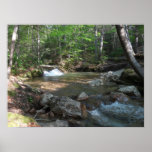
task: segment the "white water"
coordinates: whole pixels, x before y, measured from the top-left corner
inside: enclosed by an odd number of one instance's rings
[[[61,76],[65,74],[57,69],[54,69],[50,71],[43,71],[43,75],[46,76]]]
[[[135,106],[130,104],[122,104],[118,102],[116,102],[110,105],[101,104],[100,108],[96,109],[97,110],[89,111],[89,112],[91,115],[92,119],[93,119],[99,123],[100,125],[107,126],[128,126],[128,124],[134,124],[143,123],[144,121],[144,108],[139,106]]]

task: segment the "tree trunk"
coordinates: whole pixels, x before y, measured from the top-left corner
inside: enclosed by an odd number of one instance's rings
[[[136,25],[135,27],[135,53],[138,53],[138,40],[139,42],[138,34],[138,30]]]
[[[99,61],[101,58],[103,47],[103,43],[104,33],[104,29],[102,28],[100,41],[99,56]]]
[[[128,38],[127,35],[127,33],[125,29],[124,25],[116,25],[117,32],[122,46],[125,52],[130,63],[137,74],[143,79],[144,79],[144,70],[141,66],[136,60],[134,56],[134,54],[131,43]]]
[[[40,40],[39,29],[39,25],[37,25],[37,54],[38,60],[37,61],[39,66],[40,60]]]
[[[12,36],[12,39],[10,51],[9,63],[8,68],[8,79],[10,75],[13,62],[13,56],[15,48],[15,45],[17,38],[18,25],[16,25],[15,24],[14,29]]]
[[[98,51],[97,44],[97,25],[95,25],[95,61],[97,58],[97,49]]]

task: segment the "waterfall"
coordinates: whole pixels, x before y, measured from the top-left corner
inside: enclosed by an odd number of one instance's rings
[[[46,76],[60,76],[64,75],[64,73],[57,69],[54,69],[50,71],[43,71],[43,75]]]

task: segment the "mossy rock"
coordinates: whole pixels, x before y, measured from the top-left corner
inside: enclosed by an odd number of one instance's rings
[[[29,78],[39,77],[43,75],[43,73],[41,69],[35,69],[31,71],[29,71],[23,76]]]
[[[25,75],[25,77],[30,78],[32,78],[32,74],[29,70]]]
[[[33,118],[29,117],[14,113],[8,112],[8,127],[33,127],[31,126],[36,127],[37,126],[38,128],[38,124],[37,123]]]
[[[31,72],[32,77],[39,77],[43,75],[43,74],[42,70],[38,69],[35,69],[32,71]]]
[[[125,69],[122,74],[120,78],[122,80],[128,83],[137,85],[142,86],[143,84],[143,82],[141,78],[136,74],[134,70],[129,68],[130,69]]]

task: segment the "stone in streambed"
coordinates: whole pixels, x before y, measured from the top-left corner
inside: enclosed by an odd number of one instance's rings
[[[117,91],[119,91],[126,94],[131,95],[138,96],[136,97],[141,97],[141,95],[137,88],[134,86],[120,86],[119,90]]]
[[[52,95],[52,94],[48,92],[43,94],[42,99],[40,102],[40,104],[44,107],[48,106],[54,114],[60,114],[65,116],[78,117],[82,117],[81,110],[81,103],[68,97],[63,97],[65,96],[60,97]]]
[[[82,101],[83,100],[87,100],[89,96],[84,92],[82,92],[78,97],[78,99],[76,100]]]

